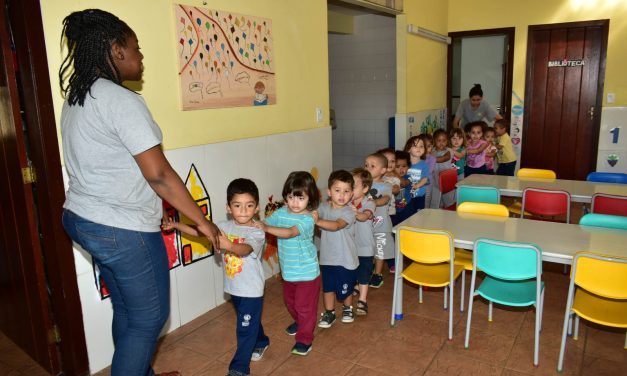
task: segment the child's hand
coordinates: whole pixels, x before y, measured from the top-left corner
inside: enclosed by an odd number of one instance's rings
[[[170,217],[165,217],[165,215],[162,219],[162,229],[167,232],[169,232],[176,229],[175,223],[173,219]]]
[[[265,232],[267,232],[266,229],[267,225],[262,221],[255,221],[253,224],[254,227]]]
[[[222,249],[216,248],[216,249],[219,254],[223,248],[225,250],[229,252],[233,243],[229,240],[225,233],[221,230],[220,231],[218,235],[219,243]]]
[[[315,210],[311,212],[312,218],[313,216],[314,223],[317,223],[319,220],[319,215],[317,211],[318,210]]]

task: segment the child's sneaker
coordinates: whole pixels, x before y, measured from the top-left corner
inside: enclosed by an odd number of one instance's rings
[[[357,315],[362,316],[363,316],[367,315],[368,311],[368,306],[366,302],[359,300],[356,307],[355,312]]]
[[[396,273],[395,272],[395,267],[394,265],[390,267],[389,268],[389,272],[392,274]]]
[[[257,361],[261,360],[265,352],[269,346],[269,345],[264,346],[266,347],[255,348],[252,353],[251,360],[252,361]]]
[[[310,352],[312,348],[312,344],[307,345],[299,342],[296,342],[291,351],[291,353],[296,355],[305,356]]]
[[[342,313],[342,323],[352,323],[354,320],[353,306],[343,306]]]
[[[326,311],[321,314],[321,319],[319,320],[318,327],[323,328],[330,328],[336,320],[336,316],[335,311]]]
[[[373,288],[380,288],[383,284],[383,275],[381,274],[376,274],[376,273],[372,275],[370,281],[369,286]]]
[[[298,324],[295,322],[291,324],[285,329],[285,333],[288,335],[292,336],[296,335],[298,328]]]
[[[230,369],[232,370],[227,371],[229,372],[224,376],[248,376],[248,374],[235,370]]]

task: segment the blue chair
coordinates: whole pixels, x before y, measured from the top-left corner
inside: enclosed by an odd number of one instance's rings
[[[593,182],[613,183],[620,184],[627,184],[627,174],[623,173],[601,172],[590,172],[587,176],[586,180]]]
[[[583,216],[580,220],[579,224],[585,226],[590,226],[612,228],[616,229],[627,230],[627,217],[614,215],[600,214],[590,213]]]
[[[500,204],[500,193],[498,189],[494,187],[484,186],[468,186],[464,185],[457,188],[457,197],[456,201],[458,206],[459,205],[466,201],[474,202],[497,204]]]
[[[538,365],[539,347],[539,339],[542,317],[544,293],[544,285],[541,280],[542,268],[542,253],[538,246],[528,243],[517,243],[481,238],[474,241],[473,268],[471,282],[471,294],[469,304],[465,343],[465,347],[469,348],[469,341],[474,297],[479,295],[489,301],[489,321],[492,321],[492,307],[493,303],[519,307],[534,305],[536,309],[534,355],[533,365]],[[486,274],[479,287],[475,291],[476,276],[478,267]]]

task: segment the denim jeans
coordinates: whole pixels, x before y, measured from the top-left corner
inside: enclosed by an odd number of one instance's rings
[[[155,373],[150,366],[159,334],[169,315],[169,273],[166,249],[160,232],[141,232],[122,229],[94,223],[79,216],[68,210],[63,211],[63,225],[69,236],[93,257],[109,290],[113,309],[113,319],[112,332],[115,349],[112,361],[111,372],[112,376],[151,376]]]

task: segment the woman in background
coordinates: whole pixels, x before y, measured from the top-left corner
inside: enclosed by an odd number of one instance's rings
[[[469,99],[466,99],[461,102],[458,107],[453,122],[453,127],[455,128],[464,127],[466,124],[478,121],[483,121],[490,122],[502,119],[502,116],[500,115],[492,108],[488,102],[483,100],[483,92],[480,84],[474,84],[473,88],[470,89],[469,94]],[[468,134],[468,129],[464,131]]]

